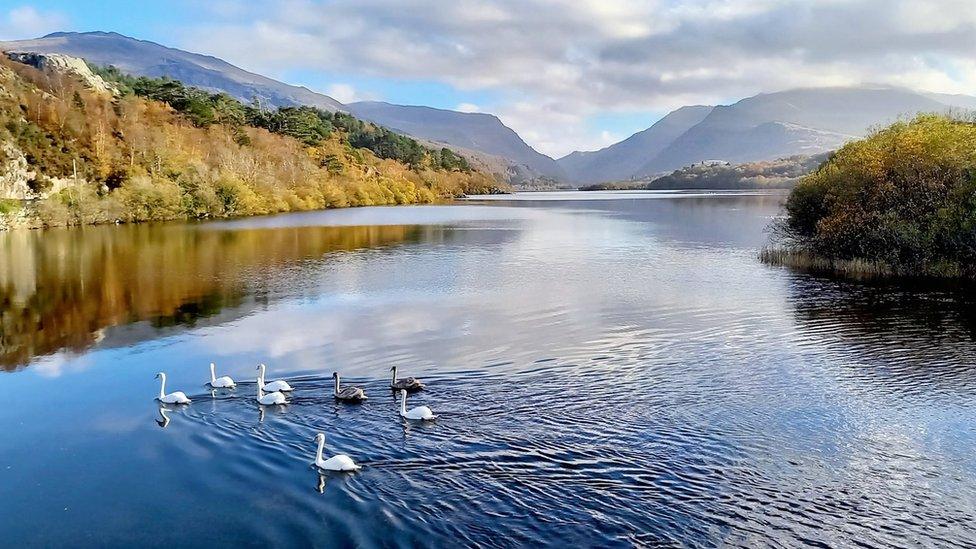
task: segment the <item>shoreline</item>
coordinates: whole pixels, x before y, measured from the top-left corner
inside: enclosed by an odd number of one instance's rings
[[[765,247],[758,253],[758,260],[767,265],[789,268],[804,272],[833,275],[855,280],[875,280],[952,281],[969,282],[976,281],[976,273],[967,273],[960,264],[948,262],[928,267],[922,270],[911,270],[890,265],[886,263],[857,258],[853,259],[840,259],[818,256],[806,251],[777,247]]]
[[[76,223],[49,225],[44,223],[40,216],[36,205],[37,201],[23,201],[32,203],[22,204],[15,210],[8,212],[0,212],[0,233],[18,231],[90,227],[116,225],[134,225],[154,223],[188,223],[212,221],[245,219],[279,215],[284,214],[372,207],[388,207],[434,205],[447,204],[456,201],[463,201],[465,197],[445,197],[438,200],[427,202],[413,202],[382,204],[353,204],[345,206],[305,209],[297,209],[241,215],[212,215],[192,217],[179,217],[125,221],[121,220],[86,223]]]

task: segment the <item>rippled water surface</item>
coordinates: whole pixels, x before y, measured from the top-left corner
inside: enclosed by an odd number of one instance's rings
[[[370,208],[210,223],[147,225],[0,234],[0,485],[0,532],[6,545],[118,546],[225,543],[280,546],[645,546],[972,546],[976,541],[976,297],[967,289],[845,282],[763,265],[755,259],[783,195],[670,193],[544,193],[429,207]],[[429,384],[409,402],[429,405],[441,417],[430,425],[400,421],[387,379],[391,364]],[[260,410],[252,398],[257,362],[296,387],[290,406]],[[321,475],[311,467],[316,431],[327,434],[327,452],[349,454],[364,467],[358,474]],[[329,396],[334,369],[370,394],[362,405],[339,404]],[[161,408],[153,401],[160,369],[169,373],[168,390],[182,390],[194,398],[190,406]],[[213,394],[204,387],[211,360],[241,386]]]

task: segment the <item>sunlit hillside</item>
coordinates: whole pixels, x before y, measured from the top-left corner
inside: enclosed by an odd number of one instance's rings
[[[25,205],[9,199],[19,183],[20,197],[45,197],[31,206],[30,223],[50,226],[115,222],[237,216],[337,207],[434,202],[466,193],[492,192],[498,188],[494,179],[467,166],[449,152],[427,148],[410,139],[345,116],[340,124],[320,123],[314,136],[292,136],[286,128],[255,127],[249,119],[220,115],[241,111],[245,107],[225,95],[210,95],[169,81],[185,97],[202,100],[185,104],[148,99],[116,83],[116,93],[91,90],[71,73],[44,71],[6,59],[0,60],[0,141],[8,199],[0,203],[0,213],[14,214]],[[286,125],[301,117],[316,116],[315,111],[262,111],[266,116],[283,120]],[[402,149],[411,154],[407,160],[397,156]],[[202,104],[216,116],[199,111]],[[350,141],[354,131],[362,143]]]

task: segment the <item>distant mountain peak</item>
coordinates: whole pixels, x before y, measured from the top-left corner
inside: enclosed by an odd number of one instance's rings
[[[658,154],[680,135],[703,120],[713,110],[711,106],[695,105],[682,107],[671,112],[656,122],[650,127],[634,134],[625,140],[596,151],[588,152],[577,151],[559,159],[559,163],[573,180],[583,183],[593,183],[629,179],[651,158]]]

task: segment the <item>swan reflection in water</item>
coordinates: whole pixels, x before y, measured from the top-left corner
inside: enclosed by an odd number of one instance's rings
[[[327,486],[333,478],[342,473],[324,471],[313,466],[316,472],[317,481],[315,489],[319,494],[324,494]]]
[[[187,408],[188,405],[184,404],[168,404],[159,402],[158,407],[158,411],[159,417],[154,419],[157,425],[161,428],[165,428],[170,424],[171,419],[167,413],[177,412]]]
[[[209,393],[212,399],[217,400],[224,400],[234,398],[236,395],[236,391],[232,388],[211,388],[208,383],[205,388]]]
[[[270,412],[276,415],[283,415],[287,412],[288,408],[287,403],[282,405],[258,406],[259,416],[259,423],[263,423],[265,419],[266,412]]]

